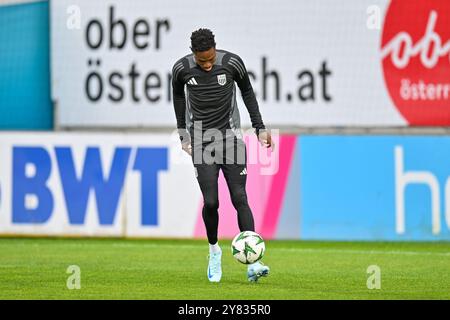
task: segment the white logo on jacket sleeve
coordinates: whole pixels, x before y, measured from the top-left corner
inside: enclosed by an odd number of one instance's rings
[[[217,76],[218,84],[222,86],[226,84],[227,78],[226,80],[226,75],[224,74],[219,75]]]
[[[192,77],[187,83],[191,85],[198,85],[198,84],[194,77]]]

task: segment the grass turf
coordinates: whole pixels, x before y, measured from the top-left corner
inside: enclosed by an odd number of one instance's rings
[[[0,242],[0,299],[221,299],[405,299],[450,299],[450,243],[404,243],[268,241],[266,255],[263,260],[271,269],[270,277],[262,278],[257,284],[248,283],[246,277],[246,267],[233,259],[229,241],[220,241],[223,252],[222,264],[223,274],[221,283],[209,283],[206,276],[208,247],[205,240],[135,240],[113,239],[26,239],[2,238]],[[66,283],[71,274],[65,273],[70,265],[78,265],[81,271],[81,290],[68,290]],[[369,277],[367,269],[372,264],[381,268],[381,289],[368,290],[366,282]]]

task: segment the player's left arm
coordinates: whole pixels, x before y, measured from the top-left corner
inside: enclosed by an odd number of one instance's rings
[[[259,110],[259,106],[250,81],[250,79],[245,65],[240,57],[234,55],[230,58],[229,63],[234,69],[234,79],[238,86],[241,92],[243,100],[249,113],[252,124],[252,126],[255,130],[259,140],[262,145],[268,148],[270,147],[274,148],[274,144],[271,136],[269,131],[265,128],[260,111]]]

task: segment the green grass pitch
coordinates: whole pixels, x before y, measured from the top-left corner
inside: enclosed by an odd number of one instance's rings
[[[243,299],[247,300],[276,299],[450,299],[450,243],[315,242],[301,241],[267,241],[264,263],[270,266],[272,274],[256,283],[249,283],[246,278],[246,268],[231,256],[230,241],[219,241],[223,251],[222,266],[223,274],[221,283],[209,283],[206,273],[208,248],[206,240],[135,240],[113,239],[51,239],[1,238],[0,243],[0,299],[212,299]],[[78,265],[81,271],[80,280],[81,288],[72,290],[67,289],[67,282],[71,274],[66,272],[70,265]],[[368,289],[367,282],[372,275],[366,271],[371,264],[380,267],[381,289]]]

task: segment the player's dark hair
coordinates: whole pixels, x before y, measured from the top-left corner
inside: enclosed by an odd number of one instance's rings
[[[216,45],[214,37],[215,37],[211,30],[205,28],[201,28],[191,33],[191,48],[192,52],[199,52],[206,51],[212,48],[215,48]]]

